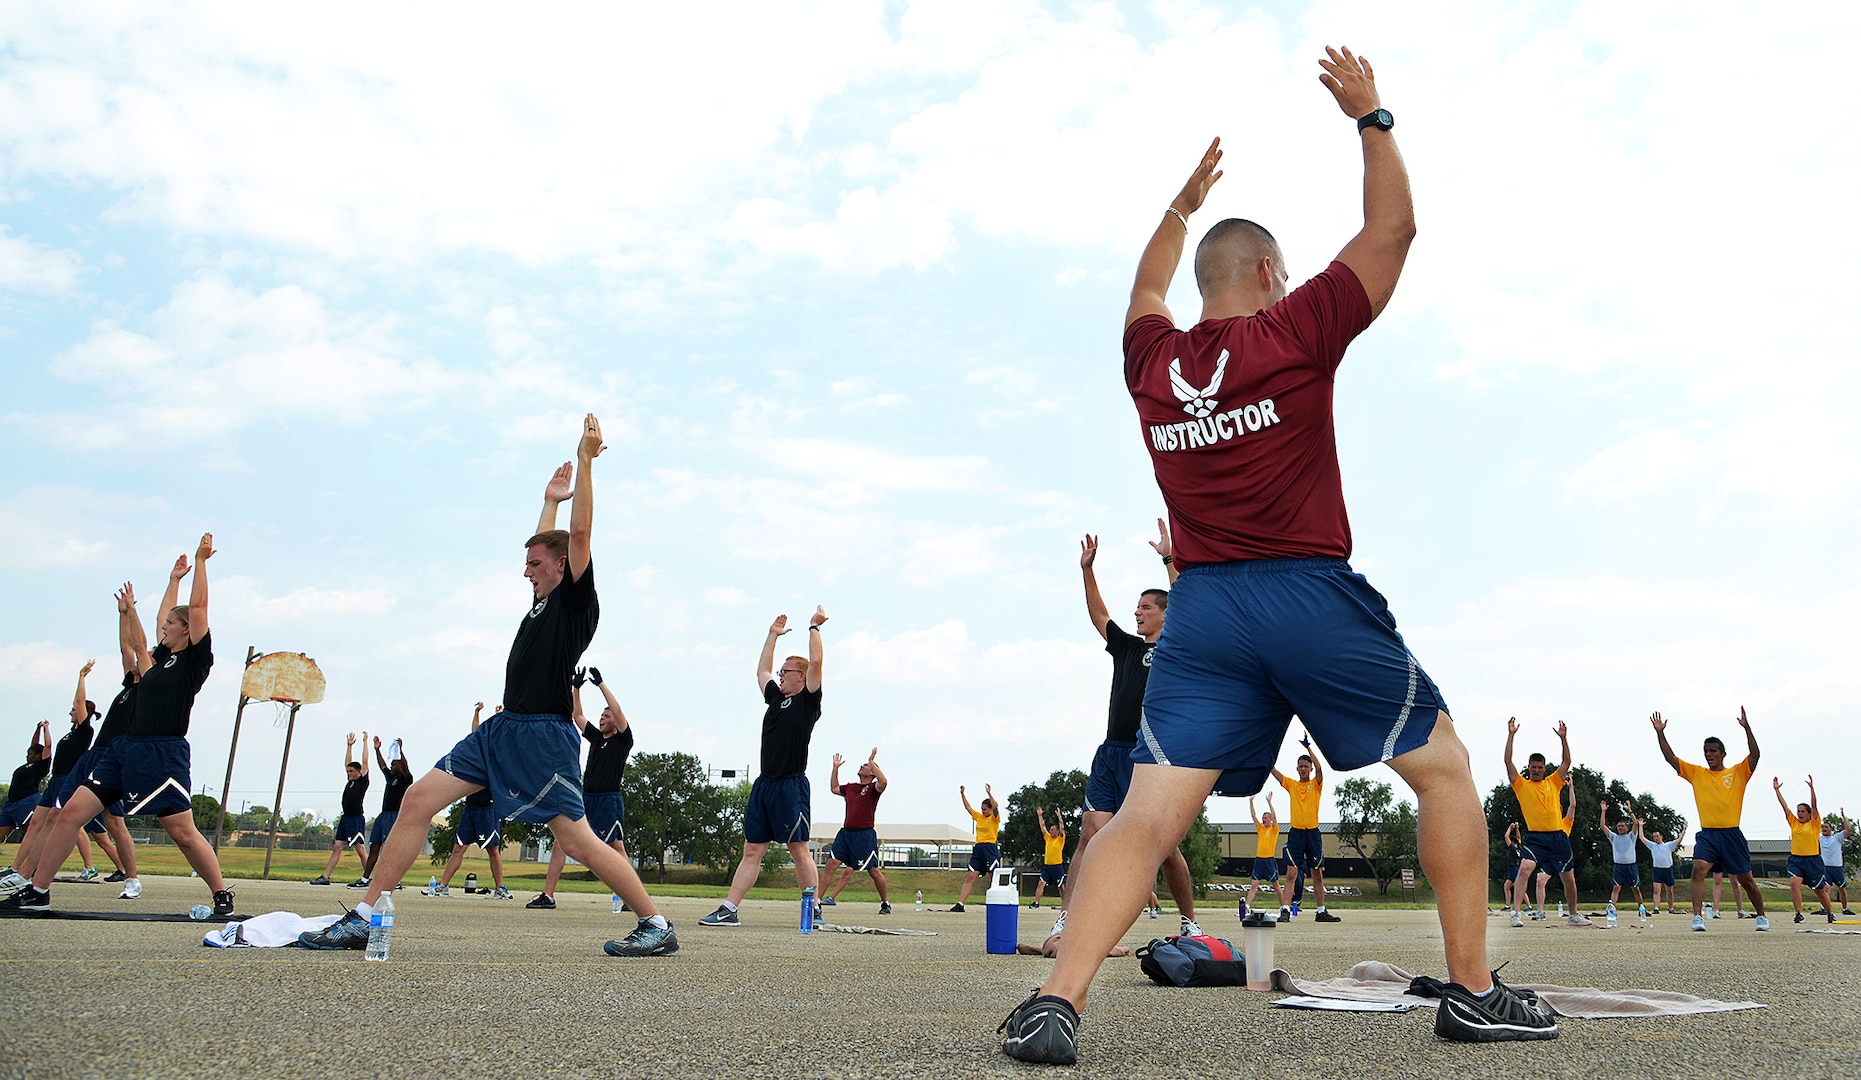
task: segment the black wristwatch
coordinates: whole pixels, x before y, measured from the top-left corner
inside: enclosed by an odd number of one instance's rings
[[[1379,108],[1357,120],[1357,127],[1360,133],[1369,127],[1375,127],[1380,130],[1387,131],[1393,128],[1394,120],[1393,115],[1386,109]]]

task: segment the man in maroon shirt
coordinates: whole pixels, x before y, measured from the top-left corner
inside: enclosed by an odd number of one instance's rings
[[[858,784],[841,784],[839,772],[844,760],[840,754],[834,754],[829,791],[844,798],[846,805],[842,828],[836,834],[822,880],[832,884],[836,869],[845,867],[840,880],[822,900],[823,905],[836,905],[838,895],[846,886],[856,871],[863,870],[869,873],[880,897],[879,915],[891,914],[887,884],[882,871],[875,821],[877,803],[887,787],[887,779],[876,763],[876,746],[866,762],[858,767]]]
[[[1346,348],[1390,300],[1415,230],[1409,183],[1368,63],[1344,50],[1327,49],[1321,80],[1356,126],[1364,157],[1363,227],[1322,274],[1289,293],[1284,259],[1272,235],[1254,222],[1231,218],[1212,227],[1196,250],[1195,274],[1204,305],[1200,321],[1187,332],[1176,330],[1163,298],[1183,252],[1188,222],[1220,175],[1218,138],[1165,212],[1141,258],[1125,322],[1125,377],[1169,514],[1179,576],[1150,673],[1130,790],[1121,810],[1094,840],[1092,857],[1079,875],[1058,959],[1050,978],[1005,1023],[1004,1053],[1026,1061],[1072,1063],[1078,1009],[1106,952],[1129,928],[1163,858],[1180,842],[1210,793],[1249,795],[1262,788],[1294,712],[1331,762],[1342,771],[1386,761],[1419,796],[1421,865],[1436,891],[1450,982],[1425,981],[1440,998],[1436,1034],[1466,1041],[1554,1038],[1553,1017],[1493,978],[1485,957],[1486,829],[1468,758],[1439,692],[1406,648],[1382,597],[1349,567],[1350,541],[1333,431],[1332,383]]]

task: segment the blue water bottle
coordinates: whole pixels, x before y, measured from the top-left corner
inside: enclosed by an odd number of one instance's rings
[[[815,887],[804,888],[802,895],[802,908],[800,922],[800,933],[805,934],[811,934],[814,929],[814,917]]]

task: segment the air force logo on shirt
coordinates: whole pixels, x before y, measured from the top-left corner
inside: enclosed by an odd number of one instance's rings
[[[545,609],[550,597],[545,597],[537,601],[531,610],[528,617],[532,619],[537,618]]]
[[[1216,411],[1220,403],[1214,396],[1220,389],[1229,355],[1224,348],[1209,384],[1199,388],[1187,381],[1181,373],[1180,358],[1171,360],[1169,377],[1172,392],[1183,404],[1183,409],[1192,419],[1173,423],[1148,425],[1148,431],[1152,447],[1159,451],[1171,451],[1216,445],[1280,423],[1273,400],[1269,398],[1220,412]]]
[[[178,655],[171,655],[163,664],[163,668],[172,668],[178,662]]]
[[[1147,668],[1151,666],[1155,648],[1154,643],[1151,647],[1147,648],[1142,658],[1142,664]]]
[[[1224,349],[1219,357],[1213,377],[1207,386],[1199,389],[1188,383],[1181,373],[1180,358],[1172,359],[1170,366],[1170,381],[1173,392],[1184,403],[1183,410],[1198,419],[1209,416],[1219,403],[1212,395],[1219,390],[1229,357],[1229,351]]]

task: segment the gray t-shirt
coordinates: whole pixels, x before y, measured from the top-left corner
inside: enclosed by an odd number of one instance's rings
[[[1623,834],[1612,831],[1607,834],[1612,847],[1612,857],[1614,862],[1618,864],[1627,864],[1636,862],[1636,837],[1633,833]]]
[[[1651,854],[1652,866],[1656,868],[1672,868],[1675,850],[1681,842],[1677,839],[1658,843],[1650,841],[1644,841]]]
[[[1825,865],[1838,868],[1844,864],[1842,846],[1844,838],[1840,831],[1819,838],[1820,854]]]

